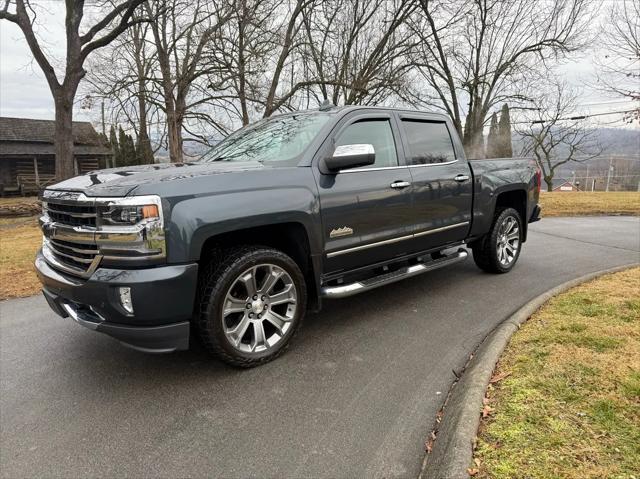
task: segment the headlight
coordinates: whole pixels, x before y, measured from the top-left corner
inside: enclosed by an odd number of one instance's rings
[[[101,221],[103,225],[134,225],[146,219],[160,219],[160,214],[158,205],[154,204],[149,205],[133,206],[124,206],[112,205],[101,211],[100,215]]]
[[[104,260],[108,263],[116,264],[136,262],[156,262],[164,259],[166,254],[164,223],[162,211],[162,203],[159,197],[153,195],[111,199],[101,198],[96,200],[98,219],[95,240]]]

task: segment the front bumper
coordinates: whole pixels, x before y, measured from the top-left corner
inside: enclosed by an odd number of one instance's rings
[[[197,280],[197,264],[175,265],[141,269],[126,270],[99,268],[87,279],[80,279],[63,274],[50,267],[39,250],[35,263],[36,271],[43,286],[43,293],[51,308],[62,317],[70,317],[80,324],[91,329],[111,336],[128,346],[147,352],[167,352],[188,349],[190,322],[193,312]],[[131,289],[134,314],[130,314],[121,306],[117,289],[121,285]]]

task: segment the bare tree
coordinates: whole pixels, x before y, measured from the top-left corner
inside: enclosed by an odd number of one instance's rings
[[[275,56],[276,60],[271,69],[270,79],[266,96],[264,103],[264,117],[268,117],[288,102],[291,98],[301,87],[299,83],[294,80],[294,65],[291,66],[291,79],[288,83],[289,88],[278,96],[278,91],[281,86],[282,75],[290,59],[293,52],[300,44],[299,34],[303,23],[302,21],[304,9],[315,4],[317,0],[296,0],[291,6],[288,2],[280,6],[284,20],[282,27],[280,46]]]
[[[234,69],[234,90],[238,96],[244,125],[248,120],[248,103],[262,108],[264,118],[282,109],[293,109],[318,104],[326,98],[337,104],[381,103],[393,92],[400,92],[405,87],[407,74],[411,67],[406,61],[409,51],[417,40],[409,35],[405,21],[415,8],[415,3],[398,0],[346,0],[243,1],[238,6],[240,27],[237,42],[224,50],[235,54]],[[272,14],[256,14],[261,6]]]
[[[73,134],[72,130],[73,112],[73,104],[80,82],[86,73],[83,66],[88,56],[96,50],[109,44],[134,23],[132,19],[134,13],[143,0],[110,1],[109,5],[101,19],[88,28],[82,28],[82,21],[85,11],[85,0],[65,0],[66,12],[65,24],[67,49],[64,76],[59,75],[44,51],[34,29],[36,11],[28,0],[4,0],[4,5],[0,11],[0,20],[6,20],[15,23],[21,30],[37,63],[43,72],[53,96],[55,108],[55,130],[56,176],[59,180],[74,176],[73,153]]]
[[[166,118],[170,160],[174,162],[183,162],[183,130],[189,130],[186,120],[190,117],[206,123],[219,131],[227,131],[214,118],[199,109],[213,100],[211,85],[204,81],[213,73],[219,71],[222,67],[215,55],[205,57],[209,43],[220,41],[221,28],[231,17],[233,13],[232,5],[227,2],[211,2],[204,0],[173,0],[169,1],[149,0],[145,4],[149,15],[158,18],[151,25],[159,67],[159,75],[158,82],[161,87],[164,113]],[[192,131],[190,137],[198,137]]]
[[[592,0],[551,0],[543,2],[532,0],[420,0],[420,14],[415,16],[412,23],[414,32],[423,39],[415,61],[420,76],[430,87],[432,95],[415,99],[438,106],[451,116],[469,155],[479,157],[483,155],[482,134],[487,118],[495,105],[509,101],[512,105],[517,101],[527,101],[523,86],[546,67],[546,60],[552,57],[560,59],[582,47],[588,40],[585,27],[590,19],[587,9]]]
[[[156,105],[158,101],[153,82],[157,64],[156,51],[149,33],[150,27],[147,22],[135,24],[110,45],[94,55],[90,62],[85,91],[91,100],[98,99],[107,103],[112,125],[123,123],[133,128],[137,141],[136,149],[142,163],[152,163],[154,150],[150,137],[151,122],[158,124],[158,109]]]
[[[226,64],[225,83],[230,94],[225,103],[231,105],[230,109],[237,108],[243,125],[250,121],[250,110],[260,111],[263,117],[271,116],[275,112],[282,109],[293,109],[300,106],[299,101],[302,91],[322,81],[311,77],[305,57],[306,38],[303,32],[305,12],[321,5],[320,0],[237,0],[236,14],[227,26],[225,38],[221,51],[216,52],[219,59],[224,57]]]
[[[640,102],[640,3],[636,0],[623,0],[612,4],[603,22],[600,43],[600,47],[603,53],[595,59],[598,69],[598,83],[597,87],[621,97]],[[629,115],[629,121],[640,121],[640,107],[636,107],[633,115]]]
[[[541,96],[533,102],[534,108],[524,115],[529,123],[517,129],[523,140],[522,155],[527,156],[533,156],[541,169],[543,178],[547,185],[548,192],[553,190],[553,179],[557,169],[561,166],[570,162],[584,162],[599,156],[603,150],[596,139],[595,130],[584,125],[583,120],[570,120],[575,111],[578,97],[578,92],[568,87],[566,83],[556,81],[549,92]]]
[[[306,55],[308,65],[306,87],[318,91],[317,96],[323,99],[331,99],[334,104],[379,104],[394,93],[401,97],[406,86],[408,73],[413,66],[409,60],[409,54],[418,40],[407,28],[406,21],[416,7],[416,3],[397,0],[329,0],[305,10],[303,18],[307,40]]]
[[[247,125],[255,117],[255,113],[264,109],[267,88],[270,87],[268,66],[269,60],[280,47],[279,43],[281,27],[273,11],[283,4],[281,0],[236,0],[236,14],[224,25],[222,43],[209,46],[213,48],[209,54],[216,56],[221,65],[221,72],[216,72],[210,79],[210,84],[217,85],[228,94],[220,96],[216,107],[220,114],[226,113],[232,124],[239,120],[242,125]]]

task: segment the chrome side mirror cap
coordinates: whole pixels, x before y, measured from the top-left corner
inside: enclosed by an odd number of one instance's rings
[[[372,144],[351,144],[349,145],[343,145],[336,147],[332,156],[324,160],[324,166],[327,172],[336,173],[342,170],[375,164],[375,150]]]

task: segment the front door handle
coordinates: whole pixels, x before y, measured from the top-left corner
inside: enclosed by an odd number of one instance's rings
[[[464,182],[470,179],[471,178],[467,175],[459,174],[454,179],[455,181],[460,182]]]
[[[402,189],[407,187],[410,186],[410,182],[404,181],[395,181],[389,186],[392,188],[398,189]]]

